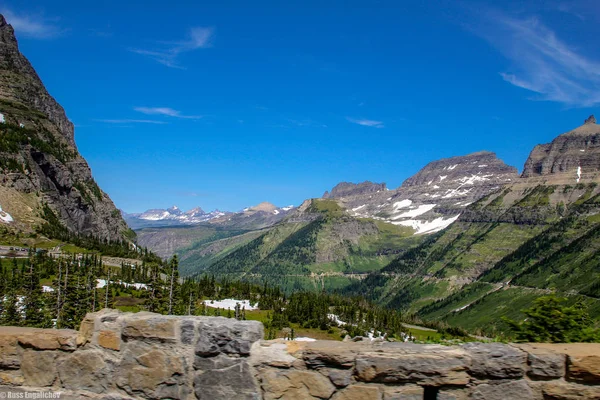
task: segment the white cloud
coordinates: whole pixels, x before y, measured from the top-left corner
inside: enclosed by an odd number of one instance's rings
[[[97,119],[96,121],[105,123],[116,124],[136,123],[151,124],[166,124],[166,122],[162,121],[151,120],[131,119]]]
[[[171,108],[165,107],[135,107],[134,110],[148,115],[160,115],[173,117],[180,118],[192,119],[196,119],[203,118],[200,116],[188,115],[184,115],[179,111]]]
[[[350,122],[356,124],[369,127],[382,128],[384,128],[384,123],[381,121],[372,120],[366,119],[358,119],[347,117],[346,119]]]
[[[539,94],[531,99],[554,101],[571,106],[589,107],[600,103],[600,62],[593,60],[562,40],[537,18],[518,19],[497,13],[488,13],[481,28],[475,31],[485,38],[511,62],[510,69],[499,74],[508,83]]]
[[[166,66],[174,68],[184,68],[179,65],[178,58],[183,53],[199,49],[212,47],[214,39],[214,28],[208,27],[197,27],[190,29],[186,40],[177,42],[158,42],[160,48],[151,50],[143,49],[130,49],[131,52],[147,56]]]
[[[16,34],[39,39],[48,39],[53,38],[61,34],[61,30],[56,26],[50,23],[43,17],[35,15],[16,14],[10,10],[5,8],[0,8],[0,12],[5,18],[10,25],[12,25],[15,30]]]

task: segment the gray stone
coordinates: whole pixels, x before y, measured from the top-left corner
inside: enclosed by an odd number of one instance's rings
[[[86,390],[97,393],[101,393],[105,392],[111,383],[110,374],[110,368],[105,359],[105,353],[101,351],[91,350],[87,351],[75,352],[63,358],[58,365],[59,377],[63,387],[72,390]]]
[[[352,376],[354,371],[347,369],[324,368],[320,368],[319,372],[328,377],[335,386],[340,387],[345,387],[349,385],[353,382]]]
[[[357,379],[366,382],[396,383],[417,382],[424,385],[432,386],[455,385],[467,385],[471,379],[467,373],[469,359],[458,350],[453,352],[446,351],[438,353],[431,352],[403,354],[385,353],[378,354],[374,353],[358,355],[356,362],[356,373]]]
[[[519,380],[493,384],[492,383],[479,385],[474,388],[471,395],[471,399],[476,400],[505,400],[509,399],[522,400],[537,400],[537,397],[525,380]]]
[[[479,377],[498,379],[517,378],[523,377],[526,371],[527,359],[527,354],[524,352],[515,348],[497,343],[468,343],[462,346],[469,354],[472,360],[470,370],[473,375]]]
[[[195,352],[197,356],[206,357],[217,356],[220,352],[220,348],[217,344],[210,341],[210,338],[202,338],[196,343]]]
[[[327,366],[332,366],[342,368],[351,368],[354,364],[355,359],[360,350],[368,350],[369,346],[363,343],[347,342],[317,341],[308,343],[302,354],[304,360],[309,368],[317,368]]]
[[[227,368],[240,363],[243,362],[243,358],[233,358],[223,354],[213,357],[202,357],[196,356],[194,363],[194,369],[204,371],[216,369],[220,369]]]
[[[528,376],[534,379],[554,379],[563,377],[566,372],[566,355],[535,344],[520,344],[514,346],[528,353],[528,363],[529,367]]]
[[[256,321],[240,321],[224,318],[202,319],[198,325],[198,340],[196,344],[196,354],[200,356],[212,356],[222,352],[228,354],[236,354],[244,356],[249,356],[252,343],[261,339],[263,334],[262,324]]]
[[[187,377],[191,370],[187,365],[185,357],[167,346],[158,346],[154,343],[148,343],[137,341],[129,344],[123,352],[123,357],[118,369],[114,375],[117,385],[131,395],[138,395],[142,392],[146,397],[155,398],[163,398],[182,399],[187,398],[190,391],[187,387]]]
[[[181,341],[184,344],[188,345],[193,344],[195,336],[195,328],[194,321],[192,320],[183,320],[180,327]]]
[[[24,384],[28,386],[40,386],[38,387],[50,386],[53,384],[57,377],[56,359],[57,353],[52,351],[38,351],[28,350],[23,353],[21,368],[24,379]]]
[[[251,342],[241,339],[233,339],[220,348],[222,352],[229,354],[239,354],[243,356],[247,356],[250,354]]]
[[[226,368],[210,370],[197,373],[194,382],[194,389],[196,397],[200,400],[257,400],[261,398],[260,390],[253,377],[249,366],[245,361]]]

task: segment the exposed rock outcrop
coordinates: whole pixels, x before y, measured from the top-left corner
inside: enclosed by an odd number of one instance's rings
[[[326,191],[322,197],[334,199],[335,198],[342,198],[354,196],[358,196],[362,195],[375,193],[387,190],[385,183],[375,183],[368,181],[356,184],[349,182],[342,182],[336,185],[330,192]]]
[[[67,118],[64,110],[46,90],[41,80],[28,60],[20,53],[15,35],[12,26],[8,24],[4,17],[0,14],[0,98],[19,103],[42,113],[47,116],[48,120],[55,124],[63,138],[73,147],[75,147],[74,134],[74,126]]]
[[[567,179],[574,183],[578,183],[583,180],[588,180],[598,175],[600,171],[600,127],[593,116],[590,116],[582,126],[556,137],[551,143],[538,145],[531,152],[523,170],[522,177],[527,178],[544,176],[553,179]]]
[[[82,235],[92,235],[101,239],[120,240],[124,238],[124,233],[128,228],[109,197],[98,186],[92,177],[90,168],[75,147],[73,124],[68,120],[63,109],[46,90],[43,84],[28,60],[20,53],[13,29],[0,15],[0,113],[2,117],[0,128],[3,141],[0,151],[0,202],[2,209],[13,217],[15,221],[5,222],[23,231],[31,231],[44,222],[42,218],[42,205],[47,204],[58,219],[69,231]],[[20,207],[26,202],[28,207]]]

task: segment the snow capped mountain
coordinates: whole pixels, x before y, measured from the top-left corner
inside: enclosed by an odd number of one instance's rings
[[[412,227],[417,234],[432,233],[444,229],[457,219],[465,207],[518,178],[517,169],[507,165],[490,152],[478,152],[472,154],[433,161],[407,180],[398,189],[390,190],[382,183],[365,182],[358,184],[343,182],[334,187],[331,192],[326,192],[324,197],[338,200],[352,216],[377,219],[397,225]]]
[[[129,226],[133,229],[148,227],[188,225],[203,223],[209,223],[230,225],[238,223],[245,225],[250,223],[267,226],[277,222],[296,207],[290,206],[280,208],[268,202],[264,202],[254,206],[248,207],[238,213],[216,210],[210,212],[206,212],[200,207],[196,207],[184,212],[175,205],[167,209],[150,209],[142,213],[122,213]]]
[[[150,209],[142,213],[133,213],[129,214],[123,212],[124,217],[129,226],[135,229],[148,226],[183,225],[195,224],[207,222],[233,213],[230,212],[223,212],[219,210],[215,210],[207,213],[202,208],[198,207],[192,209],[184,212],[175,205],[167,209]]]

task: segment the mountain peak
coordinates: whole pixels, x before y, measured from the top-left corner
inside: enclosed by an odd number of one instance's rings
[[[413,186],[433,186],[431,185],[443,186],[441,183],[446,179],[445,183],[450,182],[465,177],[481,175],[491,179],[493,181],[499,177],[501,182],[512,177],[517,178],[517,169],[506,164],[496,156],[495,152],[485,151],[480,151],[466,155],[450,157],[430,162],[417,173],[404,181],[401,187],[405,188]]]
[[[537,176],[559,175],[578,183],[582,179],[593,178],[600,170],[600,126],[596,124],[596,118],[592,115],[586,119],[584,124],[571,131],[562,134],[553,139],[551,143],[537,145],[531,152],[525,164],[522,177],[527,178]]]
[[[387,191],[386,183],[376,183],[369,181],[365,181],[357,184],[350,182],[342,182],[337,184],[330,192],[326,191],[322,197],[325,198],[339,198],[352,196],[361,195],[368,193],[376,193],[382,191]]]
[[[7,101],[23,105],[43,113],[52,122],[58,127],[62,135],[72,147],[75,147],[74,134],[74,126],[68,119],[64,110],[47,91],[38,75],[26,57],[20,53],[13,27],[0,14],[0,69],[4,74],[0,77],[0,98]]]

